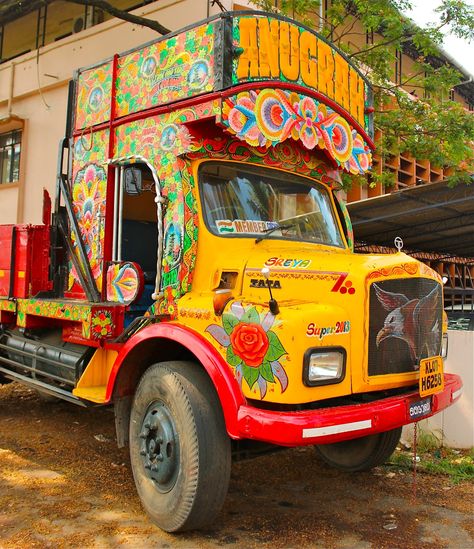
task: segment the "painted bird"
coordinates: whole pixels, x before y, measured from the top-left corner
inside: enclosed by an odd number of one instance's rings
[[[430,293],[420,299],[408,299],[404,294],[388,292],[373,284],[379,302],[389,313],[385,319],[383,326],[377,334],[376,339],[377,348],[385,340],[389,338],[397,338],[405,341],[409,348],[411,357],[416,366],[422,356],[434,356],[438,354],[439,338],[439,288],[435,287]]]

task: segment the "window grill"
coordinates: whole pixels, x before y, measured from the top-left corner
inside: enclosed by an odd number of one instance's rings
[[[22,130],[14,130],[6,133],[0,134],[0,184],[10,183],[18,181],[19,177],[19,171],[21,147],[21,140]]]

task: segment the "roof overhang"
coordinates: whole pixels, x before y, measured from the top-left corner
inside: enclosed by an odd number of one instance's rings
[[[450,188],[446,181],[443,181],[409,188],[378,197],[347,204],[352,221],[356,242],[392,247],[396,236],[403,238],[404,247],[412,251],[432,252],[452,256],[474,257],[474,184],[468,185],[461,184]]]

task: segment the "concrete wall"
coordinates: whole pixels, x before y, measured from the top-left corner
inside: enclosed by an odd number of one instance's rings
[[[474,331],[467,331],[449,330],[449,347],[448,356],[445,362],[445,371],[458,374],[463,378],[463,393],[457,403],[443,412],[428,419],[420,421],[419,426],[423,431],[433,433],[446,446],[457,448],[470,448],[474,446]],[[413,430],[411,426],[404,429],[403,438],[411,441],[413,437]]]
[[[148,41],[159,38],[158,34],[150,29],[119,20],[115,18],[40,48],[39,52],[34,51],[0,65],[0,133],[11,130],[12,120],[23,125],[22,152],[22,165],[20,171],[20,181],[9,185],[0,185],[0,224],[21,222],[41,223],[42,190],[44,186],[54,197],[58,141],[64,136],[65,126],[68,82],[77,68],[93,64],[116,53],[124,52]],[[209,0],[160,0],[135,10],[135,14],[156,20],[171,30],[176,30],[220,12],[218,5],[211,7]],[[232,0],[224,0],[223,5],[230,10],[233,6]]]

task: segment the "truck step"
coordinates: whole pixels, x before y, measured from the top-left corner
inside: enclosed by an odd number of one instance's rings
[[[27,386],[57,397],[80,406],[87,407],[89,404],[83,401],[79,398],[68,391],[43,382],[12,371],[0,366],[0,372],[6,377],[15,381],[17,381]]]
[[[82,388],[76,387],[78,388],[73,389],[73,395],[80,398],[97,404],[101,404],[105,403],[105,397],[107,386],[103,384],[102,386],[80,387]]]

